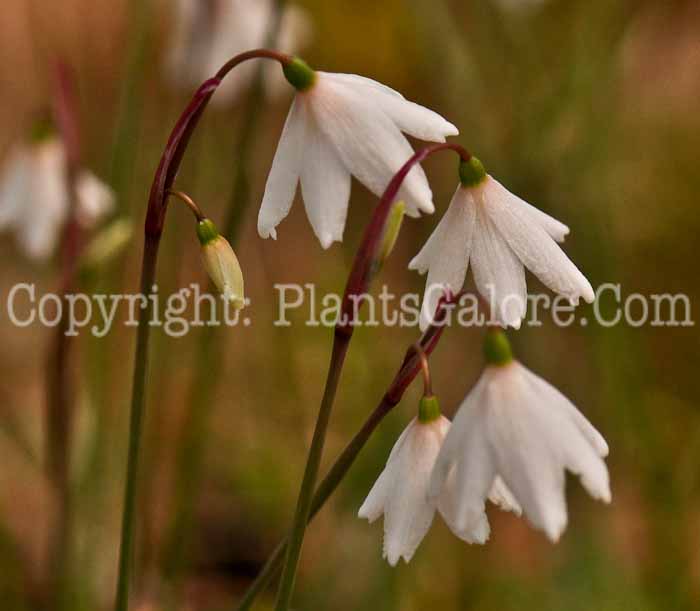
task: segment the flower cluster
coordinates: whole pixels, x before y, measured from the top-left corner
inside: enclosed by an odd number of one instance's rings
[[[565,470],[579,476],[583,485],[592,496],[607,503],[611,500],[608,472],[604,460],[609,448],[601,435],[567,398],[512,357],[509,345],[503,331],[489,331],[485,344],[487,365],[480,379],[461,405],[452,423],[436,409],[426,411],[422,402],[418,418],[412,421],[395,444],[384,469],[359,511],[359,516],[371,522],[384,514],[384,555],[392,566],[401,558],[408,562],[428,530],[437,510],[455,535],[469,543],[485,543],[491,533],[485,507],[487,499],[504,509],[526,517],[533,526],[543,531],[552,542],[557,542],[566,526]]]

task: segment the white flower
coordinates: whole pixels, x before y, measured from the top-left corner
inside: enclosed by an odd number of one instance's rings
[[[267,32],[271,24],[275,0],[178,0],[174,4],[174,15],[173,38],[166,56],[166,71],[171,82],[177,87],[190,91],[206,79],[212,77],[225,62],[241,52],[266,46]],[[272,46],[290,52],[297,52],[308,42],[311,32],[310,20],[305,10],[293,5],[283,8],[278,37]],[[257,69],[257,62],[245,62],[228,75],[211,100],[213,104],[224,105],[228,104],[249,86]],[[270,63],[264,66],[267,93],[275,97],[287,90],[287,85],[274,64]]]
[[[505,326],[519,327],[526,310],[527,290],[525,276],[525,267],[531,270],[544,284],[576,305],[581,297],[590,304],[594,298],[594,292],[589,282],[555,242],[562,242],[569,231],[568,227],[514,195],[484,171],[479,161],[473,158],[470,162],[473,173],[466,185],[462,184],[458,187],[444,216],[422,249],[409,264],[409,268],[428,273],[421,315],[421,328],[425,329],[431,320],[444,286],[456,292],[462,288],[469,265],[471,265],[477,289],[492,305],[495,318]]]
[[[66,158],[63,144],[57,137],[51,137],[38,143],[17,146],[9,155],[0,178],[0,229],[9,228],[14,230],[21,246],[28,256],[36,260],[44,260],[53,253],[68,213],[70,200],[68,190],[66,170]],[[78,220],[86,227],[93,225],[114,207],[114,195],[110,188],[88,171],[82,169],[76,179]]]
[[[565,469],[580,476],[582,484],[593,497],[608,503],[611,499],[608,472],[603,458],[609,453],[607,443],[583,415],[560,392],[516,361],[512,360],[506,364],[488,366],[478,383],[462,404],[436,461],[430,484],[429,496],[438,499],[453,476],[457,498],[454,519],[456,529],[469,529],[483,521],[485,500],[490,493],[512,506],[521,505],[525,515],[536,528],[543,530],[551,541],[556,542],[567,525],[567,512],[565,498]],[[493,488],[499,477],[503,479],[494,495]]]
[[[427,141],[444,142],[446,137],[459,133],[456,128],[436,113],[405,99],[397,92],[368,78],[347,74],[312,72],[306,67],[307,86],[298,91],[288,115],[267,182],[258,220],[258,230],[261,237],[276,237],[275,227],[289,214],[299,180],[308,218],[323,248],[342,240],[350,194],[351,174],[379,197],[396,172],[414,153],[402,132]],[[432,194],[422,168],[416,166],[409,172],[397,198],[406,202],[406,214],[416,217],[420,212],[433,213]]]
[[[427,423],[416,418],[406,428],[395,444],[385,467],[358,512],[358,516],[372,522],[384,514],[384,556],[393,567],[402,556],[405,562],[409,562],[431,525],[437,508],[454,534],[469,543],[485,543],[489,536],[489,525],[485,513],[481,518],[463,527],[456,523],[457,509],[454,478],[450,477],[440,493],[437,505],[429,500],[427,495],[431,472],[443,442],[450,428],[450,421],[441,415]],[[501,482],[494,482],[491,499],[503,508],[519,512],[519,508]]]

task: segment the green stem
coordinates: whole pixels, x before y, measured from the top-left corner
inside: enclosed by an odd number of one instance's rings
[[[163,561],[163,571],[167,579],[172,580],[176,586],[185,563],[185,553],[191,536],[193,515],[204,458],[205,446],[204,441],[216,387],[216,383],[220,376],[222,347],[220,334],[217,327],[206,327],[202,333],[199,344],[194,377],[188,401],[181,439],[178,443],[174,516],[168,532]],[[246,103],[235,148],[237,157],[230,199],[222,227],[222,233],[232,245],[236,244],[245,214],[251,202],[248,174],[250,157],[254,149],[254,138],[265,102],[264,67],[262,62],[257,68]],[[278,36],[284,0],[279,0],[275,3],[268,30],[266,46],[273,46]],[[210,282],[208,292],[217,292]]]
[[[146,296],[146,302],[138,322],[136,353],[135,358],[130,416],[128,456],[121,535],[118,580],[115,607],[115,611],[124,611],[128,610],[129,587],[134,545],[136,494],[138,487],[140,449],[143,425],[147,375],[150,322],[153,310],[153,303],[150,298],[154,281],[159,238],[146,234],[141,275],[141,294]]]
[[[308,522],[312,520],[336,489],[345,476],[371,435],[378,425],[398,401],[385,395],[381,401],[343,451],[317,489],[312,501]],[[276,547],[238,605],[237,611],[244,611],[249,610],[257,595],[270,584],[280,568],[287,550],[288,538],[284,538]]]
[[[337,331],[334,336],[331,358],[324,392],[301,486],[287,548],[284,567],[279,587],[276,607],[277,611],[287,611],[293,592],[297,568],[307,524],[309,520],[315,486],[331,412],[340,376],[349,345],[351,335]]]

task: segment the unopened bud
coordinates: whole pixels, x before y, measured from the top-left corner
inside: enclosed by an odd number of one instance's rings
[[[204,219],[197,224],[197,234],[201,244],[201,253],[204,266],[213,283],[229,302],[237,309],[243,308],[245,304],[244,297],[244,282],[241,268],[235,253],[227,240],[219,234],[213,222],[208,219]]]

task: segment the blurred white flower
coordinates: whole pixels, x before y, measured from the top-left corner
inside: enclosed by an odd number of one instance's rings
[[[29,257],[36,260],[46,260],[54,251],[62,228],[67,219],[70,199],[68,192],[65,151],[61,140],[56,137],[50,137],[39,142],[16,146],[7,157],[0,178],[0,229],[13,229],[22,248]],[[88,171],[81,170],[76,179],[78,221],[85,227],[92,226],[114,207],[115,198],[111,189]]]
[[[262,238],[276,237],[276,226],[288,215],[299,181],[308,218],[323,248],[328,248],[333,242],[342,240],[350,195],[351,175],[355,177],[376,195],[381,195],[393,176],[414,152],[402,132],[427,141],[444,142],[446,137],[459,133],[456,127],[431,110],[406,100],[397,92],[371,79],[349,74],[314,72],[298,60],[302,65],[300,75],[302,81],[287,118],[267,182],[258,220],[258,231]],[[406,204],[406,213],[411,216],[433,212],[432,194],[422,168],[415,166],[407,176],[398,195]]]
[[[569,231],[567,226],[514,195],[484,171],[479,161],[472,157],[468,167],[462,164],[463,182],[459,185],[445,214],[422,249],[409,264],[409,268],[428,273],[421,315],[421,328],[426,329],[432,317],[444,286],[455,292],[462,288],[468,267],[471,263],[477,289],[492,306],[494,317],[505,326],[519,328],[526,311],[527,290],[525,276],[526,266],[548,287],[576,305],[581,297],[590,304],[594,299],[594,292],[589,282],[555,242],[562,242]]]
[[[214,74],[230,58],[242,52],[265,46],[274,6],[274,0],[177,0],[174,4],[174,24],[171,43],[166,55],[166,71],[171,84],[189,92]],[[311,22],[305,10],[293,5],[288,5],[283,10],[277,39],[272,46],[290,53],[297,52],[307,44],[311,36]],[[244,90],[249,86],[257,69],[258,62],[245,62],[229,74],[212,98],[212,105],[228,105]],[[277,66],[270,64],[264,66],[267,93],[273,97],[288,90]]]
[[[428,499],[428,489],[434,464],[446,435],[450,428],[450,421],[442,415],[428,422],[423,422],[417,418],[410,423],[399,438],[393,448],[386,465],[358,512],[358,516],[372,522],[384,514],[384,540],[383,555],[393,567],[401,557],[408,563],[431,525],[437,508],[453,533],[468,543],[485,543],[489,536],[489,525],[485,513],[478,519],[464,526],[457,523],[457,499],[453,476],[449,477],[439,494],[437,505]],[[491,491],[491,500],[507,510],[520,511],[519,507],[498,477]]]
[[[611,500],[608,471],[603,459],[608,453],[607,443],[584,416],[560,392],[516,361],[511,360],[501,365],[489,365],[460,408],[436,460],[430,483],[429,496],[438,500],[452,477],[456,493],[455,513],[452,517],[456,530],[469,530],[485,520],[484,505],[488,495],[516,509],[521,506],[527,519],[537,528],[543,530],[551,541],[556,543],[566,526],[565,469],[580,476],[583,485],[592,496],[607,503]]]

